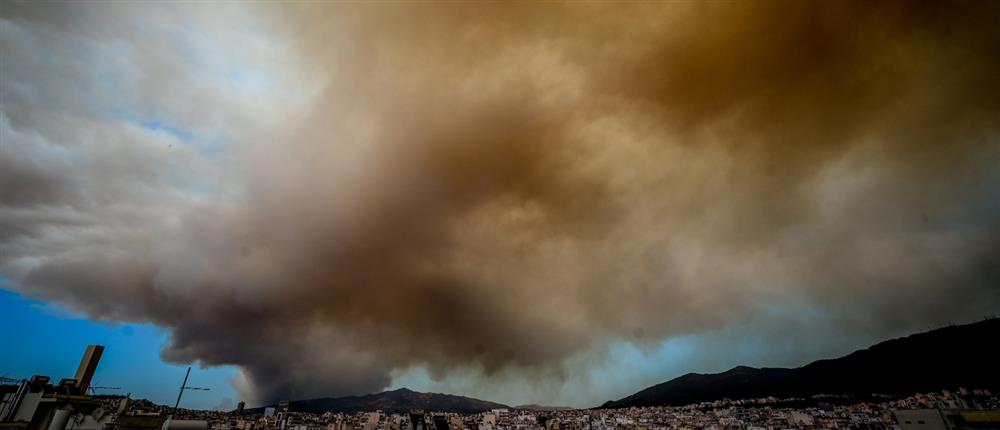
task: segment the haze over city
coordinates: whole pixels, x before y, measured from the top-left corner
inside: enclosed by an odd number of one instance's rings
[[[792,367],[849,353],[888,339],[998,315],[1000,304],[1000,3],[883,1],[609,2],[2,2],[0,18],[0,376],[71,375],[82,348],[98,342],[109,347],[95,379],[163,404],[172,403],[185,368],[211,392],[185,394],[191,407],[230,410],[241,400],[254,407],[288,400],[361,395],[401,388],[473,397],[514,405],[597,406],[690,372],[722,372],[735,366]]]

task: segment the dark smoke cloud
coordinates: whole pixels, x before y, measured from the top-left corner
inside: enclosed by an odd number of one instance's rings
[[[1000,309],[997,259],[1000,211],[1000,83],[1000,10],[992,3],[822,2],[674,3],[664,4],[435,5],[431,4],[296,4],[284,9],[155,6],[17,4],[3,11],[3,128],[0,269],[18,290],[104,320],[152,322],[172,330],[167,360],[241,367],[240,389],[256,401],[374,392],[389,385],[395,372],[420,365],[437,379],[462,371],[470,378],[500,383],[513,375],[548,383],[574,379],[607,357],[600,352],[616,341],[648,348],[670,338],[749,324],[767,331],[771,343],[813,342],[760,318],[775,306],[803,310],[799,319],[849,337],[857,333],[898,334],[945,320],[973,319]]]

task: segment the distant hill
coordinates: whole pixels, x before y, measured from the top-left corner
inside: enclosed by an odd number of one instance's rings
[[[565,406],[549,406],[533,404],[527,404],[525,405],[520,405],[513,408],[516,409],[535,411],[566,411],[572,410],[576,409],[571,407]]]
[[[1000,361],[996,352],[1000,339],[1000,319],[995,318],[967,325],[951,326],[884,342],[836,359],[819,360],[799,368],[757,368],[739,366],[723,373],[711,374],[691,373],[645,389],[623,399],[606,402],[602,408],[666,405],[681,405],[727,398],[732,399],[767,397],[807,397],[817,394],[848,394],[861,396],[874,393],[901,394],[935,391],[960,387],[997,389],[1000,385]]]
[[[291,401],[288,406],[291,411],[302,412],[321,413],[329,411],[338,412],[370,411],[381,410],[388,412],[404,412],[415,409],[420,409],[430,411],[441,411],[461,413],[477,413],[499,408],[509,408],[505,405],[466,397],[446,394],[417,392],[404,388],[396,390],[361,396],[356,396],[333,398],[321,398],[306,400]],[[265,408],[254,408],[249,412],[261,412]]]

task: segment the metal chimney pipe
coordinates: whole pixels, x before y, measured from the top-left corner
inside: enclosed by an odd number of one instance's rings
[[[84,354],[78,367],[75,377],[77,381],[77,387],[80,391],[80,393],[85,395],[90,384],[104,350],[104,346],[98,345],[89,345]]]

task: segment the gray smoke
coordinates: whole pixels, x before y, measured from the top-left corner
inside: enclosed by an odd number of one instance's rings
[[[162,354],[167,361],[240,366],[239,388],[256,402],[374,392],[389,385],[394,373],[418,365],[440,379],[462,369],[474,380],[520,377],[555,385],[605,360],[600,351],[616,341],[647,348],[670,338],[748,324],[773,307],[793,307],[823,315],[821,326],[846,338],[857,333],[898,334],[948,320],[975,319],[1000,309],[1000,224],[1000,54],[1000,10],[991,2],[937,4],[779,1],[742,3],[476,5],[383,3],[373,4],[214,5],[87,3],[4,3],[0,41],[3,53],[0,179],[0,272],[13,289],[101,320],[150,322],[171,329],[171,341]],[[761,324],[773,343],[818,341],[791,338],[775,324]]]

